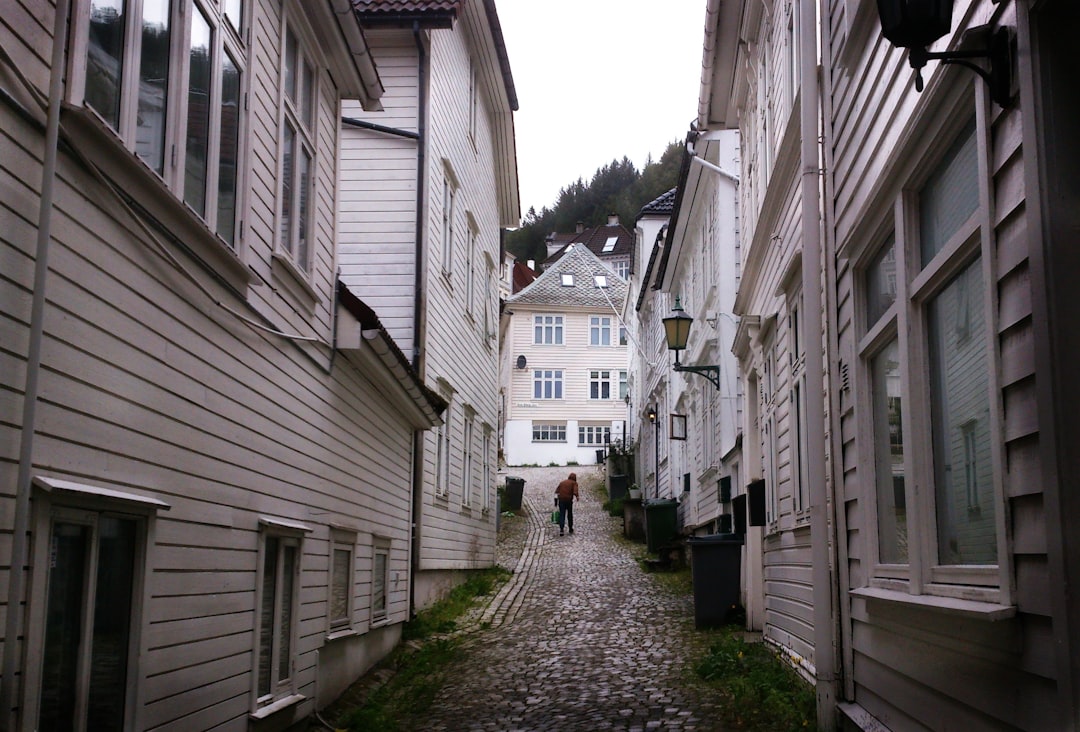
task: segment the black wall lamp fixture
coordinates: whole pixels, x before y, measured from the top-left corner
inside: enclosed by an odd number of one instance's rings
[[[950,31],[953,0],[877,0],[883,36],[895,46],[908,49],[910,65],[916,70],[916,91],[924,90],[921,70],[930,59],[963,66],[975,72],[986,81],[993,101],[1003,108],[1011,105],[1013,34],[1011,28],[1002,26],[994,30],[988,25],[972,27],[964,33],[962,43],[970,39],[977,44],[980,37],[984,40],[981,48],[931,53],[927,48]],[[987,59],[988,69],[973,63],[970,59]]]
[[[689,333],[693,318],[685,313],[680,302],[680,298],[677,297],[673,309],[673,315],[663,319],[668,349],[675,351],[676,357],[674,368],[675,372],[687,372],[702,375],[711,382],[716,389],[720,390],[720,368],[715,365],[687,366],[679,363],[679,352],[686,348]]]

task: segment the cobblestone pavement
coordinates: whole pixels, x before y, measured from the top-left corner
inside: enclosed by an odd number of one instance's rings
[[[601,498],[586,488],[575,508],[575,533],[559,537],[558,527],[550,522],[555,484],[573,469],[584,487],[601,474],[592,466],[571,468],[510,468],[508,474],[525,478],[524,516],[506,520],[501,532],[497,560],[515,572],[486,607],[479,608],[466,625],[463,659],[452,669],[434,702],[411,722],[411,729],[450,732],[477,731],[524,732],[614,730],[689,730],[721,732],[717,712],[720,702],[716,692],[698,683],[688,668],[688,655],[705,641],[693,631],[692,598],[681,596],[641,570],[629,548],[611,536],[621,522],[602,511]]]

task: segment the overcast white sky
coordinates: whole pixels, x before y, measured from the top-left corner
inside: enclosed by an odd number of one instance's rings
[[[560,189],[581,177],[588,183],[597,168],[626,155],[640,171],[650,153],[657,160],[669,141],[683,140],[696,113],[700,78],[706,0],[496,0],[520,107],[515,116],[517,151],[522,213],[554,204]]]

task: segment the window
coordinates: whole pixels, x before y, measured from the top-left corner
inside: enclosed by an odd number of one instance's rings
[[[532,440],[535,442],[566,442],[566,423],[558,424],[533,423],[532,428]]]
[[[611,346],[611,317],[590,316],[590,345],[595,346]]]
[[[128,689],[136,686],[135,656],[131,643],[136,620],[134,599],[145,535],[142,518],[104,512],[54,508],[49,522],[47,576],[39,698],[38,729],[93,729],[116,730],[127,729]]]
[[[562,399],[563,381],[563,374],[562,370],[534,370],[534,378],[533,399]]]
[[[371,587],[371,624],[378,624],[387,620],[388,611],[389,564],[390,540],[376,537],[373,549]]]
[[[618,236],[611,236],[606,239],[605,243],[602,248],[602,253],[609,253],[613,251],[618,241]]]
[[[444,274],[449,276],[452,270],[453,258],[455,215],[455,205],[457,193],[457,187],[448,172],[444,175],[443,184],[442,209],[442,235],[441,239],[442,249],[442,269]]]
[[[619,331],[619,346],[626,346],[628,343],[628,335],[627,330],[625,326],[620,326]]]
[[[579,424],[578,431],[579,432],[578,441],[579,445],[606,445],[610,443],[610,439],[611,429],[610,425],[599,425]]]
[[[559,315],[536,315],[534,318],[534,344],[543,345],[563,345],[563,316]]]
[[[263,706],[294,691],[295,687],[294,677],[296,652],[295,643],[299,617],[297,610],[300,571],[301,541],[297,535],[265,531],[262,538],[258,628],[258,666],[256,696],[258,706]]]
[[[561,285],[569,287],[574,285],[574,277],[572,273],[565,273],[561,275]]]
[[[482,511],[488,511],[491,506],[492,470],[492,428],[486,424],[483,429],[482,502]]]
[[[474,483],[474,456],[475,452],[473,448],[474,424],[474,417],[471,409],[467,408],[464,423],[464,427],[462,439],[462,495],[461,502],[463,507],[470,507],[472,502],[472,491]]]
[[[353,613],[354,559],[355,534],[337,529],[330,529],[330,579],[329,622],[331,631],[347,629],[351,624]]]
[[[86,57],[75,61],[71,70],[73,95],[78,96],[81,84],[82,101],[116,132],[125,146],[156,172],[181,200],[230,246],[236,246],[242,81],[246,60],[242,42],[240,1],[230,0],[222,4],[185,4],[163,0],[90,0],[87,18],[76,21],[86,39]]]
[[[449,404],[443,416],[443,423],[436,431],[436,460],[434,468],[435,495],[444,497],[448,494],[449,484],[449,474],[451,427],[451,407]]]
[[[607,288],[608,284],[606,275],[594,275],[594,281],[597,288]]]
[[[474,309],[475,287],[475,271],[478,264],[476,260],[478,248],[478,232],[470,213],[468,217],[470,223],[468,235],[468,249],[465,263],[466,271],[465,304],[466,315],[472,316]]]
[[[630,261],[618,261],[611,264],[616,275],[625,280],[629,279],[630,271]]]
[[[791,463],[792,494],[795,512],[804,514],[809,508],[809,488],[807,442],[806,404],[805,345],[802,340],[800,317],[802,296],[800,287],[789,298],[788,322],[789,344],[789,357],[791,369],[790,410],[791,427],[789,431]]]
[[[595,371],[590,371],[590,387],[589,398],[594,400],[611,398],[611,371],[603,370],[604,371],[597,370]]]
[[[619,373],[619,382],[618,386],[619,392],[617,397],[621,400],[626,400],[629,392],[628,383],[628,376],[627,371],[621,370]]]
[[[469,66],[469,94],[468,99],[469,111],[469,136],[474,145],[477,137],[477,123],[479,100],[479,93],[477,73],[475,62],[470,57]]]
[[[865,386],[861,395],[871,414],[877,562],[874,577],[909,581],[909,591],[922,594],[949,594],[998,602],[1006,596],[1008,584],[998,548],[1003,540],[1001,469],[991,445],[1001,436],[994,409],[993,333],[983,264],[990,248],[979,203],[989,182],[981,177],[975,121],[967,124],[915,191],[902,196],[895,225],[897,232],[868,254],[858,272],[865,323],[860,349]],[[908,491],[917,475],[928,490]],[[912,439],[927,450],[905,449]]]
[[[311,266],[311,203],[313,199],[313,175],[315,152],[314,135],[316,90],[314,66],[306,54],[295,29],[287,23],[284,32],[284,53],[282,61],[281,142],[281,161],[279,241],[280,249],[301,272],[307,273]]]

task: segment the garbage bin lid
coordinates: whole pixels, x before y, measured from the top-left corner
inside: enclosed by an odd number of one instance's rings
[[[688,537],[687,543],[692,544],[743,544],[743,539],[742,535],[727,533],[722,534],[717,534]]]

